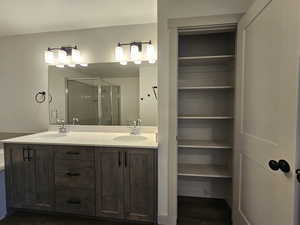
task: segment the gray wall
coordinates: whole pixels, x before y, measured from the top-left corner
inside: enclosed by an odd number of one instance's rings
[[[56,32],[28,35],[13,36],[0,38],[0,102],[1,106],[0,115],[0,132],[23,132],[25,133],[46,130],[48,126],[48,107],[47,103],[41,104],[36,104],[34,100],[34,94],[39,91],[48,89],[48,68],[44,61],[44,51],[48,47],[52,47],[79,43],[79,47],[87,62],[110,62],[114,60],[114,49],[117,43],[121,41],[124,42],[136,40],[153,40],[156,46],[156,24],[145,24],[141,25],[119,26],[112,27],[62,32]]]

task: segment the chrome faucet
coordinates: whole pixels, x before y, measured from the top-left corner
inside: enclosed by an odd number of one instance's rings
[[[57,122],[58,126],[58,132],[62,134],[66,134],[67,133],[67,129],[65,125],[65,121],[63,120],[59,120],[58,118]]]
[[[129,129],[130,127],[130,134],[133,135],[139,135],[141,132],[141,123],[142,123],[141,119],[136,119],[138,120],[131,121],[130,124]]]
[[[79,126],[79,118],[75,117],[73,117],[72,122],[73,120],[73,125],[74,125],[78,124]]]

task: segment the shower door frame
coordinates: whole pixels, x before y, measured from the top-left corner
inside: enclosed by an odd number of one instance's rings
[[[94,80],[98,82],[102,79],[95,77],[82,77],[70,78],[66,77],[65,80],[65,112],[66,124],[68,124],[69,120],[69,100],[68,85],[68,81],[89,80]],[[99,98],[99,85],[97,86],[98,90],[97,96],[98,100],[98,107],[97,124],[95,125],[99,125],[99,121],[100,121],[99,117],[99,113],[101,113],[99,101],[101,102],[101,98]],[[72,123],[71,125],[73,125]]]

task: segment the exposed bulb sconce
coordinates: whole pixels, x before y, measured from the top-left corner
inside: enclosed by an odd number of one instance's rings
[[[141,64],[143,59],[142,55],[143,49],[143,45],[147,45],[146,50],[146,55],[144,59],[146,59],[149,63],[153,63],[152,64],[156,62],[156,56],[155,52],[154,47],[151,40],[148,42],[140,42],[122,43],[118,43],[118,45],[115,50],[115,57],[116,61],[119,61],[121,65],[127,65],[128,60],[127,60],[125,55],[123,46],[130,46],[130,59],[136,64]]]
[[[87,67],[89,65],[85,63],[82,63],[82,59],[80,53],[77,46],[73,46],[75,47],[68,47],[52,48],[48,48],[45,52],[45,62],[48,64],[54,65],[59,68],[64,68],[66,65],[70,67],[77,67],[75,66],[79,64],[83,67]],[[57,57],[54,57],[56,53]]]

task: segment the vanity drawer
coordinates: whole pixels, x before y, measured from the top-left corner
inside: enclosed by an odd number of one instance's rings
[[[94,216],[95,214],[95,199],[94,192],[89,190],[81,189],[56,189],[56,212],[68,213],[81,215]]]
[[[94,158],[94,151],[92,148],[88,147],[81,147],[63,146],[58,146],[60,147],[55,147],[55,159],[59,159],[78,160],[93,160]]]
[[[92,161],[69,160],[68,160],[56,160],[55,163],[55,184],[56,186],[60,186],[74,188],[83,188],[94,189],[95,187],[95,179],[94,162]]]

